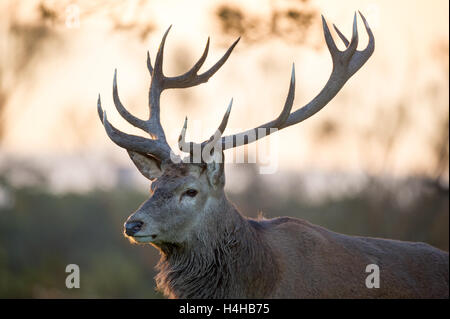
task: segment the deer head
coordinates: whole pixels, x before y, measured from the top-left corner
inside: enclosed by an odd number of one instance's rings
[[[225,178],[223,160],[223,150],[251,143],[276,131],[301,122],[321,110],[339,91],[353,74],[358,71],[374,51],[374,37],[363,15],[359,13],[369,37],[368,47],[361,51],[357,50],[358,41],[357,18],[355,13],[353,25],[353,33],[350,41],[334,26],[337,33],[346,46],[344,52],[337,49],[326,22],[322,15],[324,36],[333,61],[333,68],[328,82],[314,99],[298,110],[291,112],[295,91],[295,74],[293,65],[287,97],[280,115],[274,120],[238,134],[223,136],[231,110],[232,100],[216,132],[207,140],[201,143],[185,142],[187,119],[185,120],[178,142],[179,149],[190,154],[183,160],[173,153],[167,142],[160,120],[160,96],[163,90],[174,88],[186,88],[205,83],[226,61],[239,40],[235,41],[219,61],[204,73],[197,74],[207,56],[209,47],[209,37],[202,56],[192,68],[184,74],[174,77],[168,77],[163,74],[163,54],[165,41],[170,28],[164,34],[153,66],[147,53],[147,66],[151,76],[149,97],[150,115],[148,120],[142,120],[129,113],[121,103],[117,90],[117,75],[115,71],[113,83],[113,100],[118,111],[128,122],[150,134],[150,139],[127,134],[118,130],[109,122],[98,97],[98,112],[107,134],[118,145],[126,149],[131,159],[141,173],[152,182],[151,189],[151,197],[125,222],[125,234],[137,242],[153,244],[159,248],[166,243],[179,244],[189,241],[190,236],[210,227],[209,220],[217,219],[216,212],[224,209],[229,204],[224,193]],[[201,157],[197,162],[193,159]]]

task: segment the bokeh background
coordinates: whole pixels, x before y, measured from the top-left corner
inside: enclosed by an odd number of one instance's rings
[[[55,298],[85,297],[90,298],[160,298],[153,280],[158,253],[153,247],[130,244],[121,234],[124,219],[148,196],[149,183],[136,170],[125,152],[108,139],[97,117],[96,100],[99,92],[110,120],[121,130],[141,135],[117,115],[112,102],[112,80],[114,68],[118,68],[118,87],[122,101],[135,115],[148,117],[147,95],[150,78],[145,63],[147,49],[153,59],[165,29],[173,23],[166,45],[164,71],[171,76],[188,70],[203,50],[207,37],[211,36],[210,53],[204,67],[212,65],[238,36],[243,37],[228,61],[208,83],[191,89],[166,91],[162,97],[162,121],[170,144],[174,146],[185,116],[190,118],[189,139],[199,141],[208,137],[219,121],[230,98],[235,97],[227,133],[238,132],[275,118],[283,105],[288,86],[291,64],[295,61],[297,82],[294,109],[304,105],[320,91],[331,71],[331,60],[323,38],[320,13],[350,37],[353,12],[360,9],[367,18],[377,39],[375,53],[326,108],[309,120],[266,139],[278,138],[278,169],[274,174],[260,175],[258,167],[261,163],[227,164],[227,194],[246,216],[255,217],[261,212],[267,217],[290,215],[348,234],[427,242],[448,252],[449,202],[449,119],[448,0],[424,1],[353,0],[339,1],[312,0],[180,1],[168,0],[88,1],[1,0],[0,5],[0,297]],[[81,268],[81,288],[68,290],[65,286],[65,266],[74,263]],[[367,37],[359,19],[360,49],[366,46]],[[233,158],[233,150],[227,150],[226,157]]]

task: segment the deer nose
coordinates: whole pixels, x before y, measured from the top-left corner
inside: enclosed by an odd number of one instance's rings
[[[141,221],[129,221],[131,222],[126,222],[124,226],[125,226],[125,233],[130,236],[132,236],[141,230],[144,223]]]

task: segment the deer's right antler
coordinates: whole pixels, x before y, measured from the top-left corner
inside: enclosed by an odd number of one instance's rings
[[[224,150],[251,143],[276,131],[301,122],[310,117],[319,111],[332,100],[352,75],[358,71],[365,63],[373,53],[375,44],[373,34],[364,16],[359,12],[364,24],[369,37],[369,42],[366,48],[361,51],[356,50],[358,43],[357,21],[356,12],[354,16],[352,37],[350,43],[335,25],[334,28],[346,47],[345,51],[340,51],[337,47],[331,35],[325,19],[322,15],[324,35],[326,43],[332,57],[333,67],[331,75],[325,86],[315,98],[306,105],[292,113],[291,110],[295,93],[295,74],[293,65],[289,89],[285,104],[280,114],[277,119],[254,128],[234,135],[226,136],[221,138],[221,149]],[[199,144],[185,141],[186,121],[179,139],[179,146],[181,150],[191,152],[195,149],[201,149],[213,142],[213,137]],[[215,134],[218,143],[217,135],[221,135],[226,127],[221,127]],[[228,111],[225,116],[228,120],[229,113]]]
[[[151,83],[149,95],[149,100],[150,114],[148,120],[142,120],[129,113],[122,104],[118,96],[117,83],[117,72],[114,73],[113,88],[113,98],[117,111],[131,124],[143,130],[149,134],[152,139],[144,138],[139,136],[127,134],[114,127],[107,119],[106,113],[102,108],[99,94],[97,106],[98,113],[107,133],[111,140],[128,151],[151,155],[157,158],[162,162],[170,160],[171,149],[167,142],[163,128],[160,121],[160,97],[163,90],[174,88],[186,88],[198,85],[207,82],[211,76],[215,74],[226,61],[234,48],[240,39],[239,37],[225,53],[221,59],[208,70],[201,74],[197,74],[206,59],[209,48],[209,37],[203,53],[201,57],[190,70],[180,76],[170,77],[166,77],[163,73],[163,57],[165,41],[171,26],[165,32],[157,53],[154,67],[152,66],[149,53],[147,51],[147,66],[151,76]]]

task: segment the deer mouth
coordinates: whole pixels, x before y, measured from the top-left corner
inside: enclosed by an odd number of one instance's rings
[[[156,233],[151,235],[147,235],[129,236],[132,238],[137,242],[144,243],[153,242],[157,237]]]

